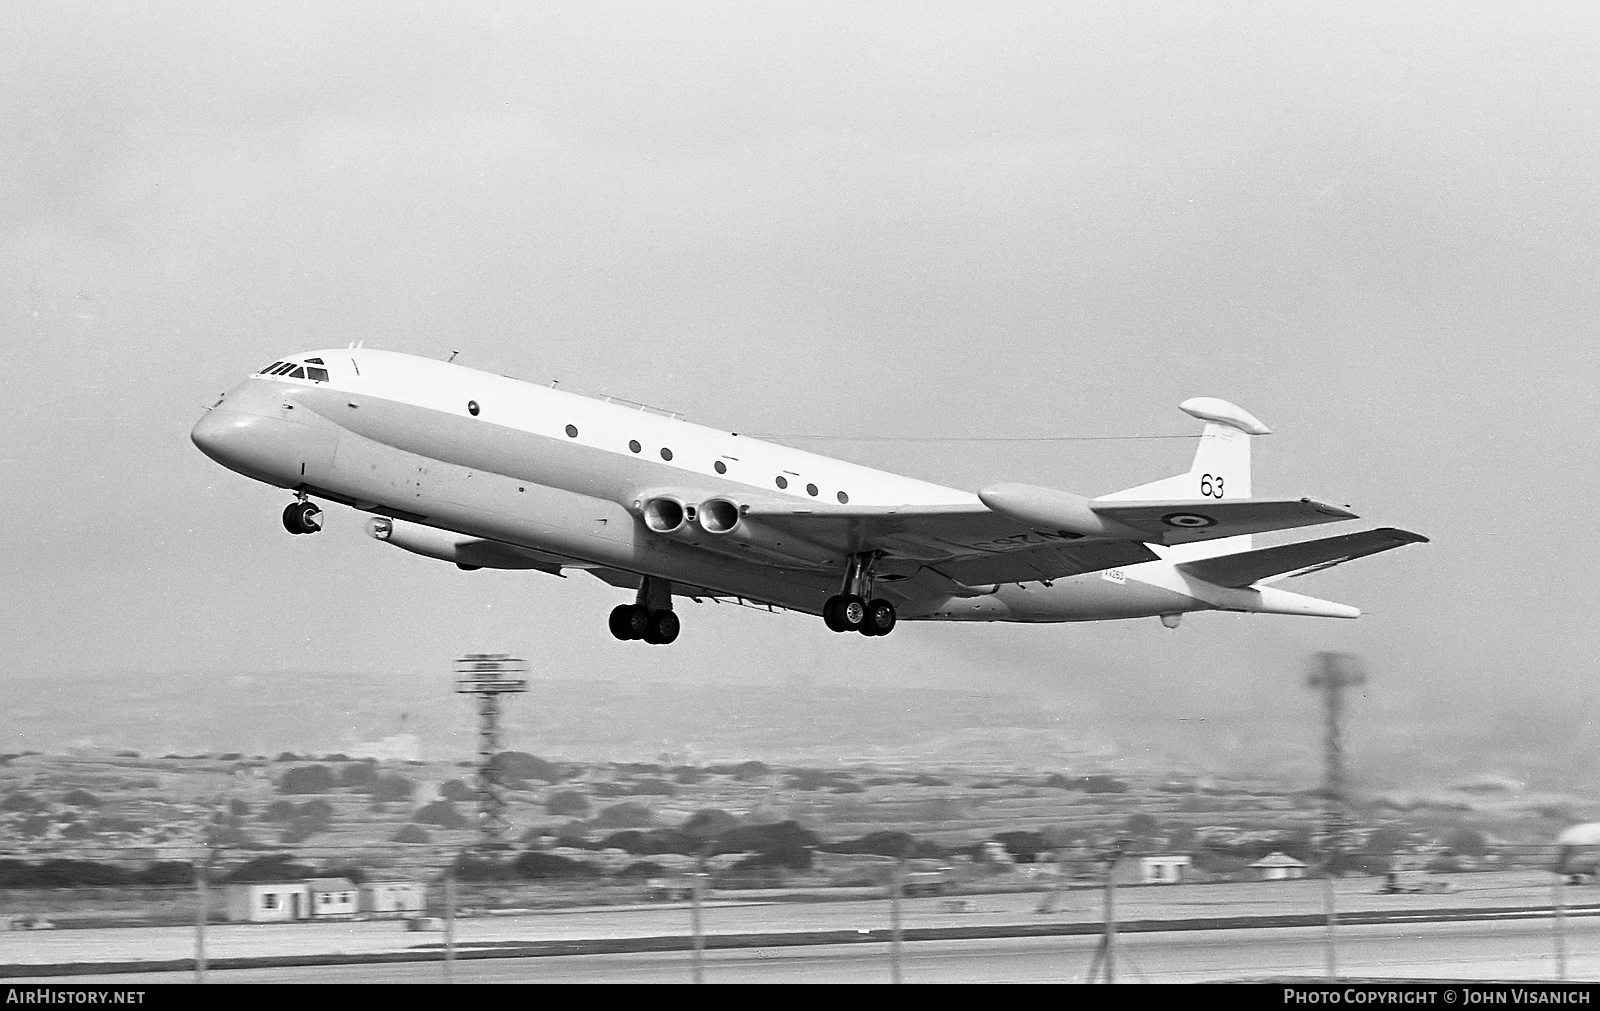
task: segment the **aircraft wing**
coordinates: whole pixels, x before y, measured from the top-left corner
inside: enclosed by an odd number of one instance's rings
[[[718,514],[725,533],[711,534],[689,529],[688,539],[703,550],[819,570],[837,569],[850,554],[882,551],[879,572],[906,580],[925,567],[959,585],[971,587],[997,583],[1047,580],[1157,560],[1148,544],[1175,544],[1354,518],[1354,513],[1309,499],[1132,501],[1090,500],[1046,490],[1023,489],[1023,495],[990,495],[995,500],[923,505],[863,506],[796,502],[789,497],[739,494],[738,501],[684,487],[646,490],[632,497],[636,510],[659,496],[685,503],[698,502],[703,521],[716,501],[727,512]]]
[[[1145,544],[1135,539],[1089,538],[1011,518],[978,504],[797,509],[787,503],[751,503],[742,516],[750,526],[770,529],[842,555],[880,549],[885,555],[879,570],[908,576],[924,565],[955,582],[969,586],[1005,582],[1025,582],[1058,578],[1157,559]]]
[[[1348,510],[1308,498],[1294,499],[1272,499],[1133,501],[1095,499],[1088,506],[1097,517],[1135,532],[1149,542],[1170,545],[1334,522],[1358,517]]]
[[[1157,556],[1143,543],[1127,540],[1096,540],[1065,544],[1025,548],[1004,553],[960,557],[941,563],[930,563],[928,567],[954,581],[967,586],[1009,582],[1047,580],[1156,560]]]
[[[1243,588],[1273,576],[1290,577],[1329,568],[1347,561],[1410,544],[1428,542],[1426,536],[1395,528],[1381,528],[1372,530],[1180,563],[1177,568],[1207,582],[1229,587]]]

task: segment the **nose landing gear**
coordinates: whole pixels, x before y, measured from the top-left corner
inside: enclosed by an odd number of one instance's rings
[[[671,607],[671,582],[653,577],[643,577],[635,604],[620,605],[611,611],[608,623],[612,635],[619,640],[642,640],[650,644],[669,644],[677,638],[681,629],[680,621]]]
[[[870,637],[887,635],[894,629],[897,619],[894,606],[887,600],[873,597],[875,585],[875,569],[879,554],[875,551],[852,556],[848,562],[841,593],[829,598],[823,608],[824,622],[829,629],[836,632],[857,632]]]
[[[302,498],[286,507],[282,515],[283,525],[289,533],[298,535],[316,533],[322,529],[322,510],[314,503]]]

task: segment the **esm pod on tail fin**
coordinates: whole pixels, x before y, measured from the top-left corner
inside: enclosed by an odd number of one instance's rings
[[[974,494],[702,426],[649,410],[538,386],[444,362],[364,347],[286,355],[223,396],[194,427],[191,438],[205,454],[241,474],[292,492],[282,523],[295,535],[321,530],[320,499],[376,515],[367,528],[377,540],[466,569],[586,570],[633,596],[612,611],[608,627],[617,639],[669,643],[678,636],[677,599],[724,599],[820,615],[830,630],[884,637],[902,620],[1056,622],[1158,616],[1170,627],[1189,611],[1217,610],[1355,617],[1357,609],[1270,587],[1276,580],[1425,539],[1394,527],[1256,550],[1251,534],[1354,519],[1349,511],[1308,498],[1257,499],[1251,495],[1250,441],[1270,430],[1240,407],[1216,398],[1194,398],[1179,406],[1205,424],[1192,467],[1183,474],[1094,499],[1040,485],[995,484]]]

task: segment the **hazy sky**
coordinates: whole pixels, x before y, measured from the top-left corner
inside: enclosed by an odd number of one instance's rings
[[[1594,730],[1600,598],[1588,515],[1600,498],[1593,339],[1600,302],[1600,15],[1592,5],[1196,4],[49,3],[11,3],[0,38],[0,678],[100,672],[385,671],[406,684],[439,679],[463,650],[515,651],[561,677],[957,687],[1032,695],[1145,725],[1262,710],[1311,719],[1303,658],[1319,648],[1361,652],[1372,672],[1361,739],[1402,751],[1413,736],[1509,734],[1531,749]],[[671,649],[614,642],[604,616],[624,595],[586,576],[461,571],[369,541],[357,514],[332,506],[324,535],[291,538],[278,523],[286,495],[218,468],[186,438],[203,405],[275,356],[357,340],[537,380],[669,407],[707,424],[774,435],[1192,435],[1178,401],[1203,394],[1236,400],[1278,433],[1257,443],[1256,494],[1313,494],[1434,540],[1287,585],[1368,609],[1359,622],[1194,614],[1173,632],[1153,620],[1044,627],[905,624],[888,641],[830,634],[814,617],[685,604],[685,633]],[[967,489],[1004,478],[1098,494],[1186,469],[1192,441],[1046,443],[806,442],[803,446]]]

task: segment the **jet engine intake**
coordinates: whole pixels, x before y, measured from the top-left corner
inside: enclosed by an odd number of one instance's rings
[[[661,534],[672,534],[683,528],[691,513],[683,503],[673,498],[662,496],[657,496],[644,501],[641,508],[642,517],[646,525],[651,531]]]
[[[701,503],[698,512],[698,522],[702,529],[713,535],[725,535],[733,531],[740,525],[741,513],[739,506],[731,500],[720,498],[713,498]]]

